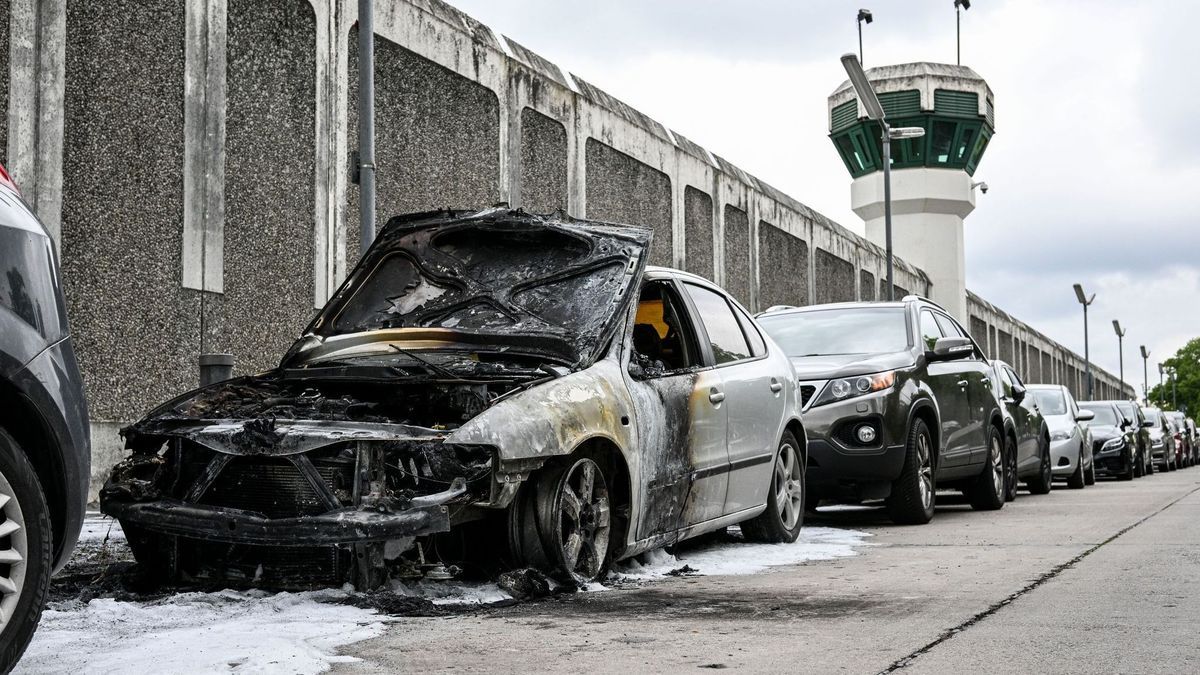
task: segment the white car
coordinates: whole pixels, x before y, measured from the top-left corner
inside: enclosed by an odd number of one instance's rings
[[[1066,480],[1069,488],[1080,489],[1095,483],[1095,469],[1093,461],[1093,446],[1091,434],[1084,422],[1094,419],[1094,412],[1080,409],[1067,388],[1061,385],[1029,385],[1028,390],[1046,421],[1050,434],[1050,446],[1053,478]]]

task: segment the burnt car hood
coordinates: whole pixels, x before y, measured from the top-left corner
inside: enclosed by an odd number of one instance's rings
[[[372,339],[403,345],[411,339],[419,348],[460,347],[522,350],[549,358],[566,367],[583,368],[594,362],[623,317],[645,268],[652,232],[646,229],[499,208],[475,212],[443,211],[396,217],[389,221],[362,259],[282,361],[285,367],[323,358]]]
[[[907,352],[879,354],[841,354],[795,357],[790,358],[799,380],[810,380],[849,377],[908,367],[913,365],[913,357]]]

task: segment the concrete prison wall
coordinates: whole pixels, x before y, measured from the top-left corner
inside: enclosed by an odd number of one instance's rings
[[[6,165],[59,244],[68,308],[91,407],[96,477],[121,454],[117,428],[198,382],[198,353],[232,352],[240,375],[271,367],[358,258],[357,191],[349,172],[356,130],[356,1],[340,0],[0,0],[5,77],[0,86],[9,115],[0,118]],[[380,225],[393,214],[448,206],[474,208],[505,202],[541,213],[561,209],[572,215],[649,226],[656,232],[651,262],[697,272],[728,288],[753,311],[777,304],[806,304],[879,298],[885,270],[882,249],[590,84],[438,0],[377,0],[378,209]],[[1003,330],[1074,368],[1079,359],[980,300],[978,315],[989,329]],[[922,270],[897,262],[898,292],[929,294],[930,284]]]

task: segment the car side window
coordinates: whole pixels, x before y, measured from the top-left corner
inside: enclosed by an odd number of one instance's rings
[[[1012,398],[1013,394],[1013,385],[1014,383],[1011,377],[1010,372],[1007,368],[1000,368],[1001,392],[1003,397]]]
[[[924,309],[921,313],[920,325],[921,333],[921,337],[927,351],[932,351],[938,339],[945,337],[932,312]]]
[[[737,306],[733,306],[734,312],[742,329],[744,334],[748,341],[752,355],[756,357],[766,354],[766,345],[758,329],[746,313],[740,310]]]
[[[1017,373],[1010,368],[1006,367],[1002,369],[1006,374],[1011,383],[1015,385],[1024,387],[1024,384],[1020,378]]]
[[[966,335],[957,325],[954,321],[947,316],[935,313],[934,316],[937,323],[945,336],[952,337],[966,337]]]
[[[720,365],[750,358],[751,351],[741,327],[729,304],[723,296],[709,289],[689,283],[683,284],[696,307],[698,314],[708,334],[716,364]]]
[[[632,362],[641,368],[643,373],[650,376],[693,368],[701,365],[700,353],[693,329],[682,309],[683,303],[671,285],[663,282],[652,282],[644,285],[640,296],[632,333]]]

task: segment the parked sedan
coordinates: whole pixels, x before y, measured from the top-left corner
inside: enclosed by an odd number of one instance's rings
[[[1006,499],[1010,501],[1016,498],[1018,483],[1024,480],[1032,494],[1045,494],[1051,492],[1052,480],[1052,466],[1049,429],[1034,397],[1028,395],[1026,387],[1016,372],[1004,361],[992,360],[990,375],[994,388],[1002,405],[1005,418],[1006,465]]]
[[[1029,385],[1028,390],[1034,397],[1049,426],[1054,477],[1066,480],[1071,489],[1081,489],[1095,483],[1095,472],[1091,434],[1082,423],[1093,419],[1095,413],[1080,409],[1071,394],[1063,385]]]
[[[0,314],[0,672],[8,673],[23,653],[41,617],[52,573],[66,564],[76,544],[84,514],[90,470],[89,426],[82,379],[74,354],[58,272],[58,261],[53,240],[20,196],[4,169],[0,167]]]
[[[1194,444],[1187,423],[1186,414],[1176,411],[1165,411],[1164,414],[1167,418],[1172,428],[1172,433],[1176,442],[1177,462],[1180,468],[1191,467],[1194,463]]]
[[[1125,418],[1133,421],[1132,428],[1136,435],[1138,462],[1136,477],[1153,474],[1154,466],[1150,450],[1150,437],[1149,428],[1150,424],[1146,419],[1141,408],[1136,402],[1128,400],[1118,400],[1114,402]]]
[[[1150,437],[1151,456],[1159,471],[1173,471],[1178,468],[1177,461],[1176,442],[1167,418],[1158,407],[1143,407],[1142,411],[1147,421]]]
[[[1093,459],[1097,473],[1118,478],[1122,480],[1131,480],[1135,477],[1136,469],[1139,459],[1137,453],[1137,436],[1132,420],[1125,417],[1113,401],[1095,401],[1093,402],[1082,402],[1078,405],[1082,411],[1091,411],[1094,415],[1093,419],[1085,423],[1092,435]]]
[[[897,523],[926,523],[934,516],[936,488],[943,487],[963,490],[976,510],[1000,509],[1005,503],[1003,416],[988,376],[989,368],[981,350],[958,324],[936,304],[911,295],[900,302],[829,304],[760,314],[761,325],[791,358],[800,381],[811,461],[808,474],[809,494],[814,506],[819,499],[885,500],[891,517]]]
[[[419,576],[430,564],[462,562],[453,552],[485,540],[498,542],[487,556],[577,580],[595,579],[613,561],[737,523],[747,541],[794,542],[802,524],[806,454],[795,376],[787,358],[727,293],[696,275],[645,266],[651,233],[641,229],[495,209],[478,212],[447,211],[392,218],[346,281],[273,371],[211,385],[167,402],[124,431],[130,457],[116,466],[101,495],[101,509],[120,520],[140,565],[164,577],[279,586],[352,581],[362,587],[376,586],[390,576]]]

